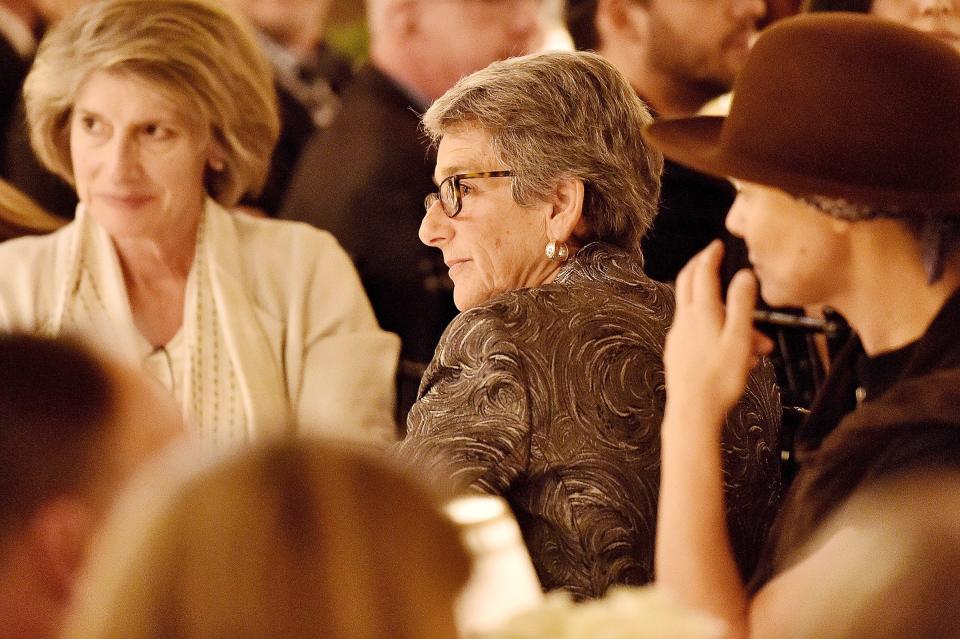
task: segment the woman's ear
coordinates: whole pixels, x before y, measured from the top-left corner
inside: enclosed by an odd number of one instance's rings
[[[210,148],[208,153],[207,164],[212,171],[220,173],[226,168],[226,154],[219,143],[213,140],[210,144]]]
[[[548,239],[566,242],[584,235],[586,231],[586,224],[583,218],[584,192],[584,184],[582,180],[577,178],[565,178],[560,180],[555,188],[551,204],[550,216],[547,223]]]

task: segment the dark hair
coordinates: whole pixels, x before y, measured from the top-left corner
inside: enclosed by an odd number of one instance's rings
[[[873,0],[804,0],[802,11],[807,12],[825,12],[829,11],[838,12],[870,13]]]
[[[4,538],[43,502],[57,495],[79,492],[90,480],[96,450],[106,434],[108,419],[113,410],[115,390],[103,365],[84,349],[71,341],[19,334],[0,335],[0,541]]]
[[[600,38],[596,28],[596,19],[598,0],[567,0],[564,15],[567,29],[577,50],[597,50],[600,45]]]

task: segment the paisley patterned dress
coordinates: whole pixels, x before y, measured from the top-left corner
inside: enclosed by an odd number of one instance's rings
[[[565,588],[578,598],[599,597],[613,584],[641,584],[651,581],[660,465],[659,432],[665,401],[662,351],[675,306],[672,287],[648,279],[636,255],[596,242],[580,250],[549,285],[506,293],[459,315],[448,327],[426,372],[408,422],[408,435],[398,448],[399,455],[453,483],[458,490],[498,494],[509,501],[518,521],[544,589]],[[752,569],[779,501],[779,476],[776,439],[780,407],[771,367],[766,365],[754,372],[744,399],[728,418],[723,445],[729,523],[734,547],[744,574]]]

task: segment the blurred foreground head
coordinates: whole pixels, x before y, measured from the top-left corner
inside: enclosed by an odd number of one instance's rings
[[[98,358],[74,342],[23,335],[1,335],[0,340],[0,620],[0,636],[53,636],[72,594],[75,579],[85,559],[89,541],[116,494],[129,475],[182,428],[178,412],[164,391],[136,372]]]
[[[790,639],[895,639],[921,637],[960,638],[960,591],[955,584],[960,566],[960,495],[956,488],[960,475],[956,470],[914,470],[869,483],[826,521],[807,546],[797,553],[797,559],[817,552],[822,556],[818,586],[801,601],[792,601],[776,616],[780,624],[767,635]]]
[[[67,636],[91,639],[113,637],[167,638],[322,637],[329,639],[422,639],[455,637],[452,602],[466,580],[469,563],[454,526],[443,517],[436,496],[371,450],[319,441],[286,441],[247,451],[193,475],[174,486],[159,500],[157,486],[145,486],[119,509],[99,545]],[[144,501],[154,505],[144,513]]]

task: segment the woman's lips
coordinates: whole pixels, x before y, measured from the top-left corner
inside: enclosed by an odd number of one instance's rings
[[[136,194],[102,194],[99,198],[112,206],[126,208],[138,208],[153,199],[152,196]]]
[[[450,260],[447,264],[449,271],[449,276],[452,278],[455,273],[460,271],[469,260],[465,259],[459,259],[455,260]]]

